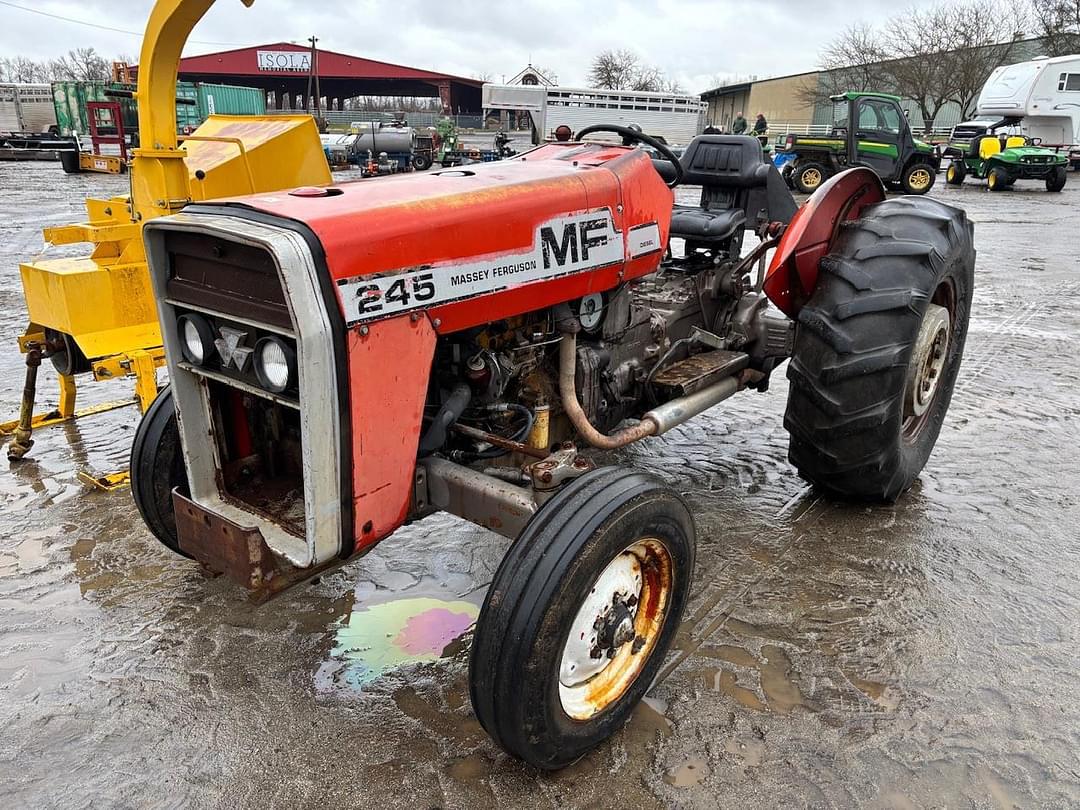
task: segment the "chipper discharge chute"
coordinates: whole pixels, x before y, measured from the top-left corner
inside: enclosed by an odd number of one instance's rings
[[[142,147],[133,151],[130,196],[86,200],[87,221],[43,230],[49,245],[91,244],[91,253],[77,258],[37,259],[19,265],[30,324],[19,339],[20,350],[26,354],[27,376],[19,420],[0,424],[0,436],[11,435],[8,458],[20,459],[30,451],[33,429],[133,403],[145,411],[157,393],[156,369],[164,364],[161,336],[143,247],[142,228],[147,221],[178,211],[190,203],[232,194],[268,192],[304,185],[322,185],[332,180],[311,116],[211,116],[190,136],[177,136],[176,107],[177,60],[191,27],[213,1],[171,0],[157,3],[149,21],[141,57],[137,94]],[[134,376],[136,398],[76,411],[76,379],[83,374],[97,380]],[[59,377],[60,395],[57,409],[34,415],[38,369],[43,359],[50,359]],[[127,474],[88,479],[105,487],[124,483]]]

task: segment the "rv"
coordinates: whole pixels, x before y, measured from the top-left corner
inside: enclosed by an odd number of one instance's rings
[[[484,84],[482,94],[484,110],[507,110],[528,112],[531,116],[534,143],[551,140],[555,129],[560,126],[567,126],[575,132],[585,127],[598,124],[638,125],[643,133],[658,138],[671,145],[687,145],[702,129],[706,105],[699,97],[654,92],[517,85]],[[618,140],[617,136],[606,133],[597,133],[596,140]]]
[[[1039,140],[1043,146],[1068,150],[1070,162],[1074,168],[1080,168],[1080,54],[1052,58],[1040,57],[1026,62],[1000,67],[994,70],[981,91],[977,104],[976,118],[1006,126],[1026,137]],[[976,122],[965,122],[956,128],[968,128]]]

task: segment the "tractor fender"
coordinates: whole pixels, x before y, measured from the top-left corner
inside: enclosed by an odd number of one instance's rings
[[[817,286],[820,261],[829,251],[843,222],[858,219],[865,207],[885,200],[885,189],[879,176],[871,169],[859,167],[841,172],[828,179],[795,214],[780,241],[766,274],[763,290],[776,307],[794,320]]]

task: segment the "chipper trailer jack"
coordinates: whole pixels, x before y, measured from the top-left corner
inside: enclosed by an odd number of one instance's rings
[[[157,394],[156,371],[165,361],[142,239],[143,226],[152,219],[177,212],[190,203],[226,195],[267,192],[332,181],[311,116],[211,116],[180,144],[176,132],[176,84],[178,60],[193,19],[201,18],[214,0],[158,0],[146,28],[136,92],[142,147],[134,150],[130,173],[130,195],[103,200],[87,199],[87,222],[44,229],[45,241],[51,245],[90,243],[93,252],[80,258],[34,259],[19,266],[30,323],[19,339],[19,349],[26,354],[27,370],[19,418],[0,425],[0,437],[9,436],[8,457],[17,461],[30,451],[34,429],[134,403],[145,411]],[[135,377],[136,399],[75,410],[77,378],[100,380]],[[44,358],[50,360],[60,379],[59,407],[43,414],[34,414],[39,366]],[[125,483],[128,474],[86,476],[81,478],[107,488]]]
[[[923,196],[888,199],[875,171],[855,167],[829,178],[800,210],[755,138],[699,135],[678,158],[665,145],[628,127],[600,126],[498,163],[238,197],[195,205],[145,224],[144,234],[171,382],[143,417],[131,452],[132,493],[148,528],[163,545],[265,597],[364,554],[405,524],[445,510],[510,539],[476,622],[469,663],[471,703],[482,726],[503,749],[541,769],[566,767],[617,730],[657,676],[687,604],[695,556],[696,528],[691,508],[668,483],[639,470],[610,465],[611,450],[661,435],[736,395],[767,392],[772,375],[787,361],[789,460],[819,491],[848,499],[891,501],[908,489],[927,462],[948,409],[966,338],[974,271],[973,229],[962,211]],[[675,205],[672,189],[682,182],[702,187],[700,206]],[[619,135],[623,146],[587,141],[598,130]],[[761,242],[742,256],[747,231]],[[636,142],[664,156],[654,162]]]

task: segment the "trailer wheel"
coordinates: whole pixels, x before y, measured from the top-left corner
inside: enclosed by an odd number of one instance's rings
[[[919,195],[928,193],[934,185],[936,178],[936,171],[932,165],[921,162],[917,162],[910,165],[905,169],[901,178],[901,185],[906,194]]]
[[[806,194],[812,194],[823,183],[827,176],[826,168],[821,164],[814,161],[799,165],[793,170],[792,175],[793,182],[797,190]]]
[[[953,160],[948,167],[946,174],[946,180],[947,184],[957,186],[962,185],[966,176],[966,165],[963,160]]]
[[[695,554],[695,528],[684,500],[650,475],[611,467],[595,470],[569,483],[537,512],[502,560],[479,615],[470,658],[470,694],[477,717],[494,740],[509,753],[540,769],[552,770],[568,766],[617,731],[650,686],[677,631],[686,604]]]
[[[171,387],[164,387],[142,417],[133,442],[130,461],[131,489],[137,508],[147,527],[158,540],[172,551],[187,558],[192,558],[179,547],[173,507],[172,490],[177,487],[184,495],[189,491]]]
[[[418,171],[424,171],[430,168],[432,164],[432,160],[429,155],[421,154],[417,154],[413,156],[412,163],[414,169]]]
[[[1008,189],[1013,184],[1007,171],[1000,167],[992,167],[987,178],[987,182],[989,190],[994,191],[1002,191]]]
[[[793,354],[788,370],[790,385],[784,424],[789,433],[789,457],[801,476],[823,490],[847,498],[892,502],[914,482],[932,451],[948,409],[965,342],[973,284],[975,255],[971,227],[963,211],[924,197],[900,197],[867,207],[862,217],[842,229],[830,254],[822,262],[818,284],[806,306],[799,312]]]
[[[1067,172],[1064,166],[1053,167],[1053,170],[1047,175],[1045,183],[1047,191],[1052,192],[1059,192],[1063,190],[1067,181]]]
[[[49,358],[58,374],[69,376],[89,372],[92,366],[84,353],[78,345],[72,335],[47,328],[45,334],[47,343],[63,346],[50,352]]]

